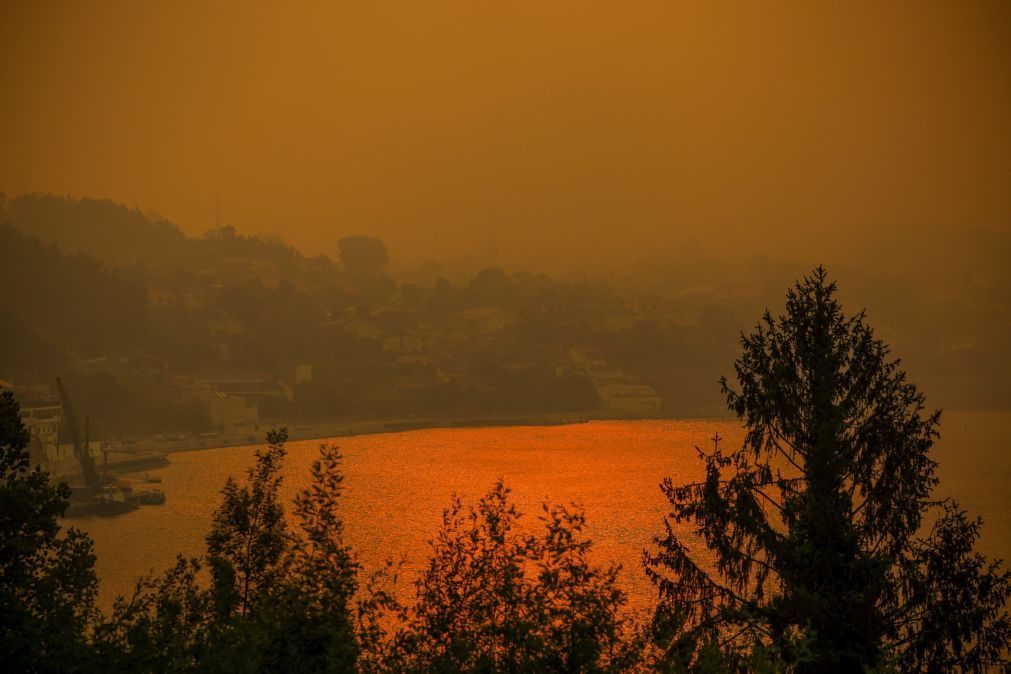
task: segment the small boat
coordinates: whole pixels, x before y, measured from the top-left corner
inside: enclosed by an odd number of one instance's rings
[[[127,498],[126,492],[122,489],[113,485],[106,485],[88,496],[72,497],[63,517],[86,517],[91,516],[106,517],[124,514],[139,509],[139,504],[134,498]]]

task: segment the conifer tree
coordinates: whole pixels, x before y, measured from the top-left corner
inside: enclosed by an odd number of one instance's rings
[[[712,644],[732,653],[764,648],[800,671],[858,671],[891,665],[902,671],[985,671],[1001,664],[1005,669],[1011,629],[1005,607],[1011,592],[1010,574],[972,550],[981,528],[949,500],[936,500],[932,493],[938,481],[929,451],[938,434],[940,412],[926,412],[925,399],[867,324],[863,313],[846,317],[823,267],[788,290],[785,314],[775,319],[767,312],[753,333],[741,338],[742,353],[735,363],[737,388],[722,380],[728,405],[747,429],[743,446],[727,451],[716,442],[712,452],[699,452],[705,467],[705,479],[680,486],[667,479],[661,485],[673,508],[664,535],[657,538],[657,549],[644,555],[644,564],[660,595],[657,624],[673,625],[673,637],[661,644],[668,661],[690,666]],[[704,542],[708,553],[698,555],[678,525],[690,526]],[[807,659],[798,656],[797,643],[809,648]]]

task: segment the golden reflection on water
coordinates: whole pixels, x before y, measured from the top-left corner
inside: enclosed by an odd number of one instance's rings
[[[367,572],[379,568],[386,559],[405,560],[403,587],[407,588],[428,557],[427,541],[434,535],[453,491],[472,501],[487,491],[499,477],[504,479],[524,517],[525,527],[535,527],[543,499],[558,503],[576,502],[585,508],[595,563],[618,562],[623,565],[621,580],[635,612],[652,606],[656,592],[644,577],[640,564],[641,553],[662,530],[662,516],[669,508],[657,485],[667,475],[677,483],[700,478],[702,472],[694,447],[711,448],[711,439],[718,431],[724,447],[738,446],[744,435],[735,422],[711,420],[667,420],[659,421],[602,421],[570,425],[427,430],[332,439],[343,451],[346,490],[343,502],[347,542],[355,549]],[[67,521],[88,531],[95,538],[102,605],[108,607],[116,594],[129,593],[138,574],[166,569],[177,555],[200,555],[222,484],[229,475],[242,476],[252,460],[253,446],[244,446],[172,454],[170,466],[157,472],[169,499],[164,507],[147,507],[119,518]],[[945,423],[945,440],[935,454],[942,462],[942,492],[957,496],[964,507],[986,518],[984,552],[1008,558],[1011,538],[1009,414],[963,413]],[[308,471],[321,440],[289,442],[284,489],[286,500],[307,483]]]

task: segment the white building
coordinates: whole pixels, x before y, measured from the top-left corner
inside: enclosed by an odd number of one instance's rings
[[[33,465],[42,464],[52,472],[60,460],[58,439],[59,427],[62,420],[63,408],[48,386],[16,386],[10,381],[0,380],[0,390],[7,389],[14,391],[15,397],[20,405],[20,416],[31,437],[29,448]]]

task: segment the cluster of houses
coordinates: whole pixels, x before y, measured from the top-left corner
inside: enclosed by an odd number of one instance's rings
[[[455,303],[436,312],[431,309],[432,290],[400,286],[386,304],[368,310],[353,302],[331,310],[321,279],[334,277],[309,268],[283,269],[275,261],[225,257],[213,270],[195,271],[180,282],[150,282],[147,299],[153,320],[185,325],[191,339],[214,355],[215,364],[181,369],[166,358],[142,352],[107,356],[76,363],[83,374],[106,373],[128,387],[142,387],[164,400],[198,403],[212,429],[234,433],[257,431],[265,410],[296,409],[304,385],[342,386],[354,396],[357,387],[331,365],[321,369],[311,354],[280,352],[257,368],[249,368],[249,358],[241,358],[251,340],[264,339],[263,329],[240,318],[219,302],[221,290],[255,279],[264,289],[298,291],[310,307],[296,329],[315,332],[318,342],[335,344],[330,359],[341,362],[340,340],[366,345],[370,367],[380,369],[391,407],[411,411],[413,401],[426,398],[433,389],[455,382],[463,390],[481,391],[494,398],[495,385],[475,377],[466,362],[476,353],[507,370],[521,370],[533,363],[561,375],[585,377],[596,391],[598,409],[609,416],[643,416],[661,414],[664,405],[660,393],[636,374],[609,362],[605,348],[595,345],[633,330],[643,321],[686,326],[699,321],[695,308],[661,295],[643,295],[623,299],[609,293],[568,289],[535,279],[514,281],[517,294],[507,301],[482,303],[466,295],[466,287],[457,286]],[[57,429],[62,411],[58,399],[38,391],[38,401],[24,406],[24,415],[38,444],[54,463],[62,459]],[[569,334],[590,344],[566,342],[538,343],[538,328],[557,334]],[[411,299],[409,291],[425,296],[421,301]]]
[[[258,429],[260,408],[265,400],[293,401],[295,385],[312,381],[313,369],[310,363],[296,363],[281,377],[267,371],[224,367],[197,373],[177,373],[172,371],[165,360],[148,355],[129,356],[94,359],[83,364],[82,370],[89,373],[103,372],[111,374],[121,381],[129,381],[157,392],[165,399],[198,401],[204,408],[211,425],[217,429],[235,431]]]
[[[571,358],[576,367],[591,379],[603,408],[613,414],[645,415],[658,413],[662,406],[662,399],[659,393],[650,385],[639,380],[639,378],[608,365],[602,348],[590,346],[575,346],[570,351]]]
[[[326,313],[317,327],[325,332],[372,345],[391,375],[389,397],[411,409],[411,402],[435,387],[456,381],[479,390],[483,382],[466,381],[462,355],[497,343],[507,331],[522,322],[525,318],[499,306],[466,307],[435,317],[394,303],[368,312],[349,306],[337,315]],[[271,399],[295,402],[298,385],[313,382],[312,363],[290,363],[282,373],[223,367],[217,371],[186,374],[172,373],[165,362],[151,357],[133,357],[117,364],[105,363],[98,367],[128,367],[130,377],[143,376],[147,385],[171,389],[176,397],[202,401],[213,428],[235,431],[257,428],[264,403]],[[583,375],[592,382],[602,411],[613,416],[659,414],[663,402],[659,392],[638,377],[609,364],[601,347],[577,346],[537,355],[557,371]],[[607,298],[594,303],[559,303],[553,313],[550,307],[543,308],[544,320],[588,334],[615,334],[631,330],[643,317],[681,324],[694,320],[684,306],[660,296],[645,296],[626,301]],[[207,337],[225,366],[231,361],[237,344],[247,337],[247,326],[239,319],[221,311],[206,320]],[[502,347],[502,366],[519,367],[536,344],[525,348]],[[172,302],[183,301],[178,295]]]

